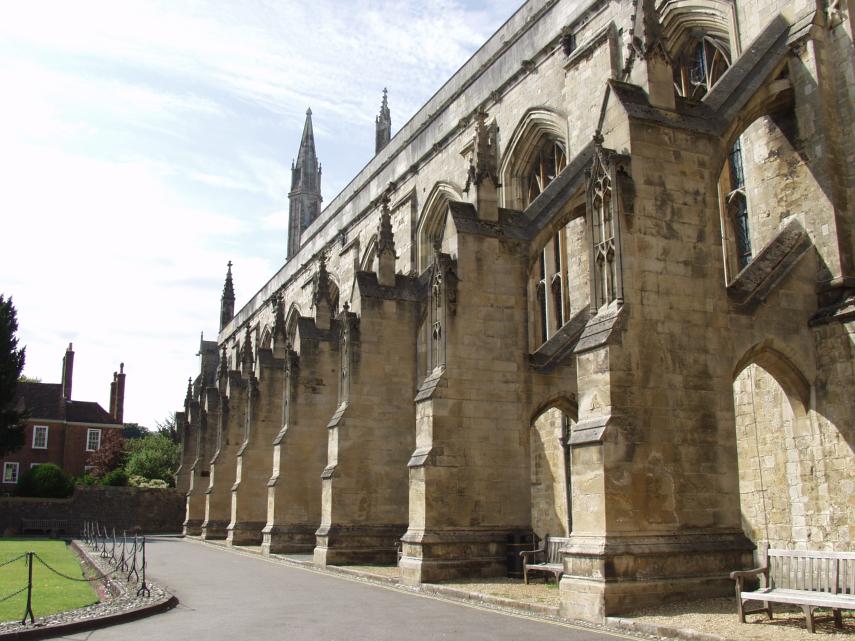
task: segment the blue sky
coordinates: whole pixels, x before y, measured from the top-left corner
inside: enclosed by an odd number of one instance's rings
[[[26,374],[59,383],[62,354],[70,341],[75,347],[74,398],[108,404],[109,383],[121,360],[128,375],[125,420],[151,426],[182,405],[186,379],[198,368],[195,354],[201,330],[214,339],[226,261],[233,260],[238,308],[285,262],[288,171],[298,146],[306,108],[311,107],[319,157],[323,167],[323,196],[328,203],[373,155],[374,123],[383,87],[388,87],[394,133],[517,8],[517,0],[463,2],[448,0],[270,2],[91,0],[42,2],[29,0],[5,6],[0,28],[0,173],[0,211],[10,239],[0,252],[0,293],[15,298],[22,342],[27,346]]]

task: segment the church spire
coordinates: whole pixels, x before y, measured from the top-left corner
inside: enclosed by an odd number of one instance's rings
[[[289,228],[287,258],[293,257],[300,248],[302,232],[320,215],[321,195],[321,178],[322,170],[317,158],[314,139],[311,109],[307,109],[302,137],[296,160],[292,164],[292,180],[289,195]]]
[[[231,270],[232,264],[230,260],[227,264],[227,272],[221,300],[220,332],[221,332],[234,316],[235,296]]]
[[[388,93],[386,88],[384,88],[380,112],[375,121],[376,128],[375,147],[375,154],[378,153],[387,145],[391,138],[391,117],[390,110],[388,106],[387,95]]]

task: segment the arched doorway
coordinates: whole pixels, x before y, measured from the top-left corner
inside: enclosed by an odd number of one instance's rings
[[[741,517],[744,533],[757,545],[764,543],[772,547],[801,548],[813,547],[824,539],[822,514],[833,509],[816,468],[818,462],[814,448],[816,441],[809,416],[810,384],[788,358],[776,350],[766,346],[755,348],[745,356],[735,370],[733,387]]]
[[[569,440],[572,423],[576,414],[574,405],[568,399],[558,399],[541,408],[532,419],[529,434],[531,528],[538,538],[543,539],[546,535],[568,537],[572,529],[571,516],[571,502]]]

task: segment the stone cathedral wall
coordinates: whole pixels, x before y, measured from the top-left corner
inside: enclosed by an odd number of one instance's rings
[[[855,77],[850,14],[829,17],[804,0],[703,1],[700,14],[722,17],[733,66],[700,104],[674,99],[672,65],[680,53],[654,37],[659,16],[686,9],[680,2],[658,2],[655,16],[642,1],[528,1],[398,133],[305,231],[300,249],[219,333],[232,382],[252,393],[259,366],[241,352],[248,333],[256,351],[278,322],[322,335],[323,372],[314,371],[317,355],[294,359],[301,386],[324,380],[324,408],[337,404],[329,417],[305,410],[314,428],[329,435],[316,563],[391,561],[399,542],[402,581],[413,583],[502,572],[505,546],[526,533],[568,536],[561,587],[564,614],[596,620],[673,594],[704,595],[732,590],[726,573],[750,563],[754,545],[850,550],[855,534],[855,291],[851,204],[855,199],[855,159],[851,150]],[[752,259],[743,270],[735,263],[736,235],[725,199],[731,191],[727,156],[737,138],[741,141]],[[312,523],[288,521],[288,510],[274,502],[288,491],[259,481],[274,468],[252,476],[269,503],[265,546],[310,546]],[[530,204],[528,182],[544,141],[558,143],[568,167]],[[282,414],[276,457],[288,443],[283,391],[274,385],[264,393],[270,434]],[[394,277],[381,284],[378,234],[394,244]],[[482,144],[489,130],[496,177],[467,182],[468,166],[489,167]],[[330,276],[330,300],[319,298],[322,263]],[[562,306],[560,320],[548,320],[547,306]],[[286,351],[281,332],[273,338],[274,354]],[[377,230],[388,211],[391,239]],[[233,522],[243,498],[232,496]],[[232,466],[235,461],[224,455],[216,466]],[[290,334],[288,349],[302,349]],[[264,445],[252,459],[264,461]]]

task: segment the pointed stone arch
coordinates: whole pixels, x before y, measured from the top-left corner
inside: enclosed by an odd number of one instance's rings
[[[374,262],[376,257],[377,247],[377,235],[373,234],[367,241],[365,250],[363,253],[359,263],[359,271],[374,271]]]
[[[736,25],[735,3],[725,0],[667,0],[658,10],[662,31],[663,41],[667,43],[668,54],[674,57],[699,31],[729,43],[731,56],[735,57],[739,55],[739,41]]]
[[[536,107],[528,110],[519,121],[512,134],[502,157],[499,170],[500,182],[503,186],[501,204],[507,208],[522,210],[526,205],[527,190],[525,185],[527,174],[545,142],[553,141],[562,147],[566,160],[569,156],[568,141],[568,127],[566,115],[556,110],[546,107]]]
[[[302,315],[299,307],[296,303],[292,303],[290,306],[285,318],[286,337],[288,342],[294,350],[299,351],[297,344],[297,331],[298,321],[301,315]]]
[[[455,184],[441,180],[434,185],[425,201],[417,226],[417,242],[418,246],[417,259],[417,270],[420,274],[432,263],[434,254],[433,245],[435,241],[441,241],[446,219],[448,204],[453,201],[463,201],[462,190]]]
[[[749,365],[757,365],[770,374],[781,387],[785,394],[797,419],[802,419],[806,418],[810,408],[811,394],[811,385],[807,379],[793,361],[767,341],[756,344],[747,351],[737,363],[733,371],[734,381]]]
[[[529,423],[529,460],[531,529],[541,538],[548,534],[555,536],[568,536],[572,529],[572,508],[570,438],[573,425],[578,417],[578,405],[570,395],[560,394],[536,404]]]
[[[540,402],[535,405],[530,418],[530,423],[534,423],[539,417],[547,411],[554,408],[560,410],[568,416],[575,422],[578,418],[578,403],[571,395],[561,394]]]

